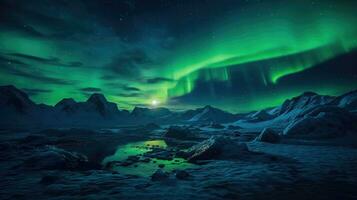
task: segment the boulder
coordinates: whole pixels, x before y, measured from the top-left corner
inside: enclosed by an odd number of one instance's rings
[[[186,127],[174,126],[170,126],[166,133],[165,132],[164,137],[168,138],[181,139],[188,139],[193,138],[193,134],[190,129]]]
[[[47,145],[52,143],[52,142],[49,137],[43,135],[31,134],[19,140],[19,144],[24,145],[38,146],[42,146]]]
[[[193,146],[186,151],[189,162],[195,162],[199,160],[223,159],[238,159],[242,156],[246,155],[249,151],[247,145],[243,143],[239,143],[235,142],[229,137],[217,136],[212,136],[212,137],[198,144]]]
[[[269,128],[266,128],[256,137],[255,141],[265,142],[272,143],[278,143],[280,140],[280,135],[273,130],[274,129]]]
[[[46,175],[42,177],[39,183],[40,183],[44,185],[48,185],[53,184],[61,179],[61,177],[57,175]]]
[[[169,173],[166,172],[161,169],[158,169],[153,175],[152,173],[151,180],[154,181],[163,181],[169,178]]]
[[[51,146],[47,146],[41,149],[28,159],[24,161],[24,166],[34,169],[45,170],[82,170],[84,169],[89,165],[87,157],[81,154],[73,152],[68,152],[68,151]]]
[[[177,170],[175,173],[175,177],[178,179],[183,180],[188,179],[191,175],[187,172],[184,170]]]

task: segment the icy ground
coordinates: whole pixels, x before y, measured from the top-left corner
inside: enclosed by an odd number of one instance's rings
[[[128,156],[143,155],[154,150],[160,153],[170,151],[185,149],[215,134],[222,134],[220,130],[200,133],[195,140],[164,139],[160,130],[149,133],[135,127],[119,130],[61,130],[60,129],[27,131],[28,130],[2,131],[0,135],[0,199],[153,199],[157,200],[166,199],[337,199],[357,199],[357,148],[339,141],[284,141],[278,144],[271,144],[252,141],[254,134],[232,135],[232,140],[243,141],[247,142],[250,151],[259,152],[250,159],[238,159],[232,160],[216,159],[197,164],[188,163],[184,160],[177,161],[169,159],[164,160],[154,156],[148,163],[142,162],[123,163],[119,161],[119,166],[112,167],[104,166],[108,160],[126,160],[124,154]],[[47,164],[32,157],[50,146],[85,155],[92,164],[83,169],[72,165],[68,168],[49,169]],[[152,180],[152,174],[163,162],[162,170],[168,172],[167,177],[157,180]],[[189,175],[182,179],[175,176],[175,169],[184,170]],[[70,160],[72,164],[76,161]]]

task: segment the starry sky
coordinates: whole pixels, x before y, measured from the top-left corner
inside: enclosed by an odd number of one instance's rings
[[[131,110],[134,106],[161,106],[176,110],[199,107],[209,104],[231,112],[246,112],[279,105],[286,99],[300,94],[305,91],[312,91],[323,94],[338,95],[357,88],[356,48],[357,44],[357,1],[349,0],[209,0],[78,0],[0,0],[0,85],[11,84],[27,92],[35,102],[54,105],[63,98],[71,97],[78,101],[84,101],[93,93],[103,93],[109,100],[118,104],[119,108]]]

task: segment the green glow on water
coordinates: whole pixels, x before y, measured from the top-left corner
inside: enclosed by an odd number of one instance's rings
[[[172,160],[165,160],[154,158],[147,162],[138,162],[128,166],[116,166],[111,169],[117,171],[120,173],[140,176],[147,177],[151,176],[157,169],[159,169],[158,165],[162,164],[165,165],[164,171],[169,172],[180,169],[185,169],[194,167],[194,165],[190,163],[186,162],[186,160],[181,158],[175,158]],[[139,156],[151,151],[155,148],[164,149],[168,147],[164,140],[148,140],[150,141],[137,142],[131,143],[124,145],[119,146],[114,154],[105,158],[102,163],[104,165],[111,161],[124,161],[130,156]]]

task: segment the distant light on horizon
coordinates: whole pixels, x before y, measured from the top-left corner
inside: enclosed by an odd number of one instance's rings
[[[159,105],[160,103],[158,100],[154,99],[151,101],[151,105],[155,107]]]

